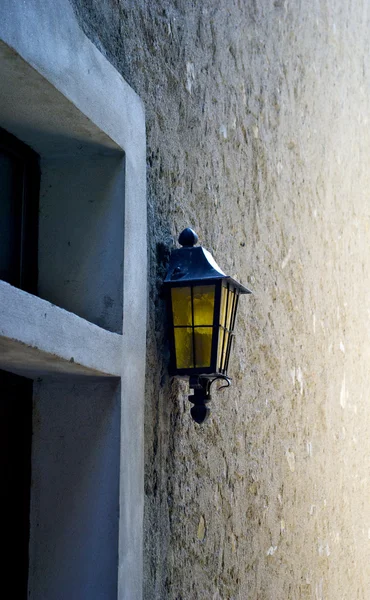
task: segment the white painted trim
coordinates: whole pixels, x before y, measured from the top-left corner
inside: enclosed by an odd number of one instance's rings
[[[78,110],[126,152],[125,211],[122,362],[120,509],[118,584],[118,600],[139,600],[142,596],[142,568],[143,470],[144,375],[145,371],[147,288],[146,162],[144,109],[140,99],[119,74],[82,32],[68,0],[27,0],[23,1],[3,0],[0,25],[0,39],[71,102]]]
[[[30,378],[34,378],[46,375],[66,374],[72,376],[120,376],[122,359],[122,336],[103,329],[71,313],[48,302],[0,281],[0,368]]]

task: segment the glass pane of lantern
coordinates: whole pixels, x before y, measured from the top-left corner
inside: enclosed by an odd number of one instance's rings
[[[173,318],[174,326],[181,325],[181,326],[192,325],[191,295],[191,287],[177,287],[171,289]]]
[[[226,313],[226,303],[228,291],[226,287],[222,286],[221,293],[221,298],[220,319],[220,324],[225,327]]]
[[[234,293],[234,299],[233,306],[231,323],[230,327],[231,331],[234,331],[236,318],[237,309],[238,305],[239,295],[239,290],[236,289]]]
[[[234,302],[235,295],[234,290],[229,290],[228,297],[227,310],[226,323],[226,327],[229,331],[231,328],[232,322],[232,318]]]
[[[200,327],[194,328],[195,342],[195,351],[196,363],[195,365],[197,368],[202,367],[209,367],[211,362],[212,337],[213,329],[212,327]]]
[[[227,351],[226,355],[225,368],[225,372],[227,372],[229,365],[230,356],[232,351],[232,349],[234,342],[234,335],[232,334],[230,334],[229,339]]]
[[[177,369],[194,368],[193,353],[193,343],[192,328],[181,327],[179,328],[174,328],[175,347],[176,357],[176,365]]]
[[[238,296],[239,293],[237,289],[229,289],[223,286],[222,290],[220,318],[220,323],[217,358],[217,365],[220,372],[226,373],[228,365],[232,342],[232,334],[234,327]]]
[[[223,327],[220,327],[219,330],[218,350],[217,357],[217,366],[218,370],[221,370],[222,366],[222,351],[224,336],[224,331]]]
[[[194,286],[193,291],[194,320],[194,326],[205,325],[213,325],[215,293],[215,285],[205,285],[203,286]]]
[[[225,331],[222,352],[221,367],[223,371],[226,367],[226,364],[227,350],[229,339],[229,332],[227,331]]]

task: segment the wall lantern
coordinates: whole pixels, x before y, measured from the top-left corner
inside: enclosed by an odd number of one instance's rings
[[[221,387],[227,387],[231,384],[227,374],[239,296],[252,292],[232,278],[224,274],[209,252],[200,246],[195,246],[198,240],[197,234],[188,227],[179,235],[179,242],[182,247],[171,252],[169,268],[164,285],[167,290],[170,320],[170,343],[171,347],[170,370],[171,375],[182,377],[189,377],[189,384],[194,393],[188,397],[193,406],[190,411],[193,419],[198,423],[203,423],[209,415],[210,411],[206,405],[211,400],[210,389],[213,382],[221,379],[227,383]]]

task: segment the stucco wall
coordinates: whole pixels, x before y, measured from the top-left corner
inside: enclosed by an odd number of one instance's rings
[[[150,286],[146,423],[145,600],[294,600],[368,600],[370,596],[370,425],[369,406],[370,252],[369,156],[370,10],[367,0],[248,1],[72,0],[82,27],[144,100],[147,117],[150,248]],[[197,230],[202,244],[213,252],[221,266],[256,292],[241,302],[237,340],[230,370],[234,387],[215,396],[211,420],[201,429],[190,420],[186,385],[168,380],[161,283],[172,240],[188,224]]]

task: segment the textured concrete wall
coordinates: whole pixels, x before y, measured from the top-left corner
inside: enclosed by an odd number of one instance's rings
[[[369,65],[370,8],[367,0],[256,1],[114,0],[72,0],[83,29],[141,96],[147,111],[151,282],[146,420],[146,518],[144,595],[147,600],[294,600],[368,600],[370,596],[370,493],[369,338],[370,320],[369,277],[370,204]],[[214,398],[212,419],[201,430],[189,420],[186,385],[168,380],[164,325],[165,312],[160,287],[172,239],[187,224],[197,229],[202,243],[214,253],[221,266],[255,290],[255,296],[242,299],[235,352],[231,364],[233,387]]]

